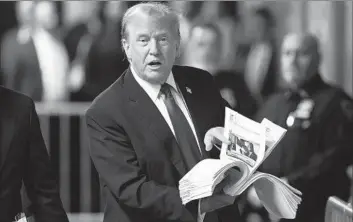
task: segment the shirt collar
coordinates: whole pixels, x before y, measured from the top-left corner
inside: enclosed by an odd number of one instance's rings
[[[144,90],[149,96],[152,100],[154,103],[159,97],[160,90],[161,88],[161,84],[153,84],[146,81],[139,77],[133,67],[130,64],[130,69],[135,79],[138,83]],[[172,71],[171,71],[166,81],[166,83],[170,85],[176,92],[179,92],[173,75]]]

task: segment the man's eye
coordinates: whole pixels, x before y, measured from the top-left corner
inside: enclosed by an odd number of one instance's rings
[[[168,38],[166,37],[161,37],[160,40],[160,42],[164,43],[168,41]]]
[[[140,37],[139,42],[143,43],[147,43],[148,41],[148,39],[146,38],[141,38]]]

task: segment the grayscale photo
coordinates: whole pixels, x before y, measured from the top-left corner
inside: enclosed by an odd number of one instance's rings
[[[348,0],[338,1],[124,1],[59,1],[32,0],[28,1],[0,1],[0,222],[236,222],[337,222],[337,217],[353,221],[353,113],[352,28],[353,2]],[[244,119],[244,132],[233,131],[228,137],[230,120],[226,118],[226,110],[231,110],[236,125],[240,117]],[[239,165],[239,159],[246,163],[242,169]]]

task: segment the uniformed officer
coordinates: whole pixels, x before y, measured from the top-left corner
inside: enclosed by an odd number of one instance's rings
[[[313,35],[305,34],[290,34],[286,36],[282,45],[281,60],[281,66],[283,78],[288,85],[288,90],[279,94],[272,96],[259,111],[256,118],[257,122],[267,118],[275,123],[288,130],[283,139],[261,166],[260,171],[266,172],[285,179],[288,183],[303,192],[302,202],[298,209],[295,221],[306,222],[324,222],[325,208],[328,197],[334,195],[347,201],[349,193],[349,180],[345,172],[348,166],[353,163],[353,109],[352,100],[340,89],[324,82],[320,76],[319,69],[321,58],[317,39]],[[256,204],[256,196],[251,195],[249,201]]]

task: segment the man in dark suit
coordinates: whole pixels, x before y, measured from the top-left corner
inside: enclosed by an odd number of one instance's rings
[[[209,73],[199,69],[188,67],[173,66],[179,47],[180,39],[178,17],[168,6],[156,3],[142,3],[132,7],[125,13],[122,23],[122,41],[127,58],[130,62],[130,66],[117,81],[95,99],[86,113],[86,119],[90,141],[90,153],[96,168],[100,176],[100,181],[105,197],[105,222],[116,221],[127,222],[196,221],[198,217],[198,200],[194,201],[184,206],[179,195],[178,182],[194,165],[202,159],[210,157],[217,157],[215,153],[208,153],[213,143],[218,140],[230,143],[221,136],[223,128],[215,126],[223,125],[225,104]],[[232,204],[206,214],[205,221],[223,222],[230,221],[236,221],[239,216],[239,212],[236,204]],[[200,204],[201,211],[204,205]]]
[[[68,222],[68,220],[60,199],[56,178],[51,170],[51,166],[49,158],[42,136],[40,129],[39,121],[33,101],[28,97],[0,86],[0,221],[7,222],[14,221],[15,217],[18,213],[25,212],[32,214],[36,222]],[[29,209],[22,209],[22,202],[20,193],[22,182],[25,186],[28,197],[31,203]]]
[[[56,12],[56,6],[54,2],[44,1],[35,2],[33,1],[21,1],[16,4],[23,10],[18,10],[18,13],[26,14],[26,22],[16,30],[12,30],[3,38],[1,55],[2,61],[2,71],[4,75],[4,85],[9,88],[19,91],[29,96],[36,101],[61,101],[67,99],[70,82],[67,75],[68,67],[68,59],[66,50],[60,39],[57,29],[58,20]]]
[[[317,222],[324,221],[325,207],[329,196],[336,196],[347,201],[349,194],[349,180],[346,174],[346,169],[353,161],[353,139],[352,135],[353,129],[353,100],[340,89],[324,82],[320,75],[320,65],[321,59],[319,43],[316,37],[308,33],[290,33],[283,39],[281,58],[281,73],[288,86],[287,91],[272,95],[259,111],[256,117],[257,122],[265,118],[288,130],[286,134],[267,159],[260,165],[260,170],[282,178],[302,192],[302,201],[298,208],[295,220],[290,221],[307,222]],[[253,198],[249,198],[252,203],[258,202]],[[280,221],[288,221],[283,219]]]
[[[1,64],[2,84],[7,79],[9,75],[12,75],[15,66],[15,62],[19,48],[19,43],[22,42],[24,35],[17,34],[21,32],[21,34],[27,31],[30,26],[31,20],[31,12],[32,2],[28,1],[21,1],[14,4],[15,6],[16,18],[18,26],[9,30],[2,36],[1,43],[1,58],[0,60]]]

